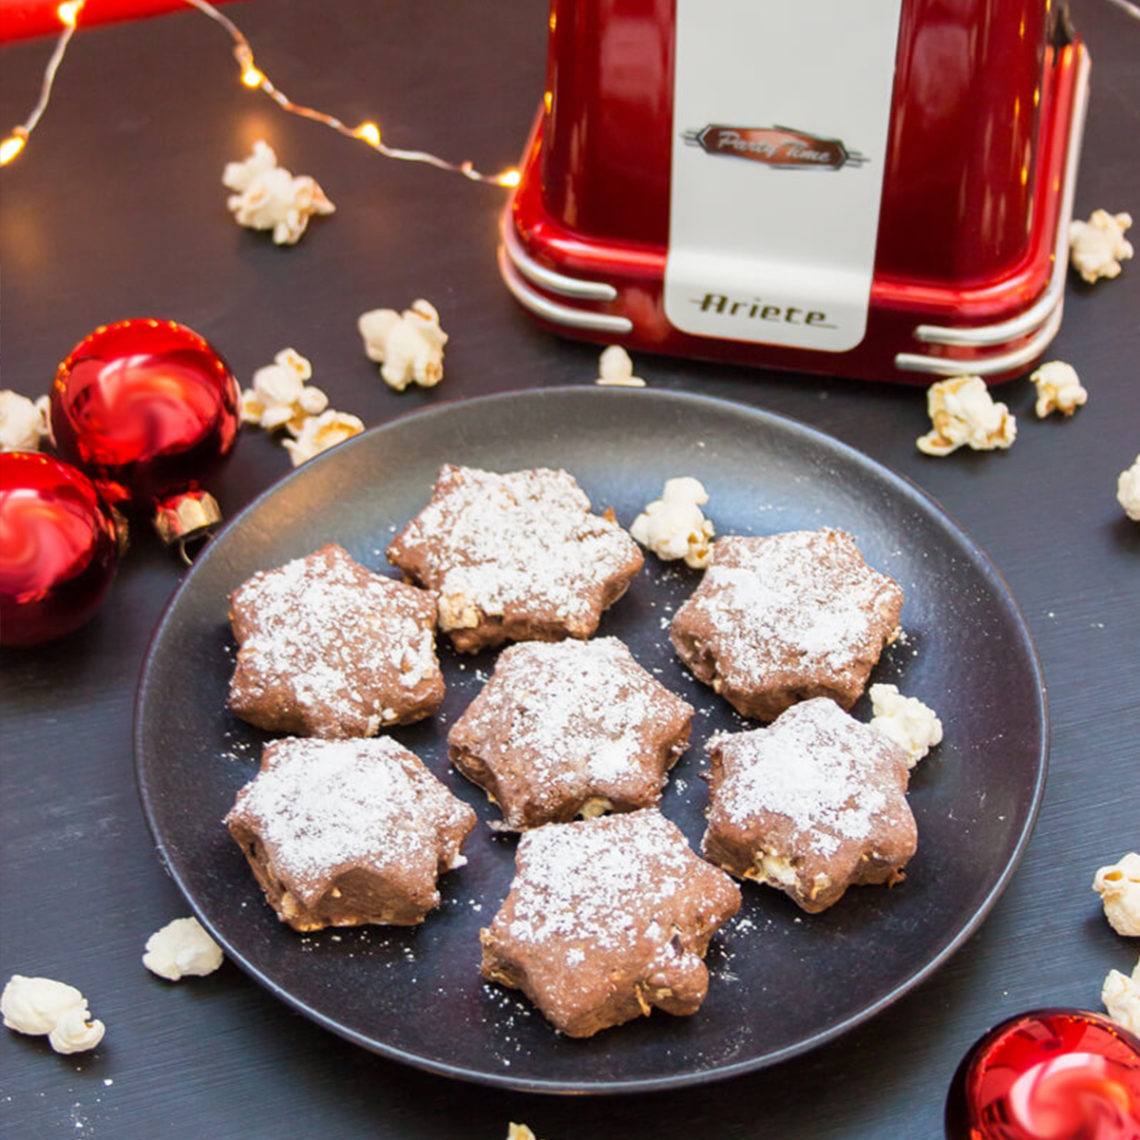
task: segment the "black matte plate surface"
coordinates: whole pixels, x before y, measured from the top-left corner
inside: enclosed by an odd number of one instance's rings
[[[981,922],[1007,882],[1031,832],[1045,781],[1047,731],[1042,679],[1028,632],[1006,587],[983,553],[924,493],[856,451],[805,426],[736,404],[689,395],[584,387],[509,394],[436,407],[363,434],[284,478],[230,523],[200,555],[158,627],[143,673],[135,723],[140,794],[161,855],[197,915],[235,961],[279,997],[327,1028],[390,1057],[452,1076],[538,1091],[601,1092],[645,1090],[713,1079],[771,1064],[832,1038],[887,1005],[941,964]],[[901,886],[856,888],[821,916],[806,916],[774,889],[744,883],[745,906],[710,947],[710,996],[694,1018],[659,1013],[580,1042],[557,1036],[520,995],[480,981],[478,929],[492,919],[512,877],[514,840],[490,833],[496,810],[446,763],[446,732],[493,668],[493,655],[462,659],[441,648],[448,697],[436,718],[394,733],[480,814],[481,824],[467,842],[468,866],[443,878],[444,905],[417,929],[360,928],[299,935],[277,921],[221,821],[239,788],[254,775],[265,735],[231,716],[225,706],[234,648],[226,616],[226,595],[248,576],[335,540],[376,570],[392,535],[426,503],[439,466],[448,461],[503,471],[540,465],[564,467],[576,476],[598,511],[611,506],[626,526],[669,476],[690,473],[704,482],[718,535],[838,526],[854,534],[868,561],[904,586],[903,638],[886,651],[871,680],[890,681],[937,709],[946,741],[915,769],[910,796],[920,845]],[[668,642],[668,619],[700,574],[647,555],[646,567],[598,630],[624,639],[642,664],[697,707],[691,747],[676,766],[661,807],[697,846],[704,826],[703,745],[712,732],[749,726],[680,666]],[[869,718],[866,698],[853,711]]]

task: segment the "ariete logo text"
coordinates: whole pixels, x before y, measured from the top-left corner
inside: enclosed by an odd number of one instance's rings
[[[800,307],[775,304],[756,297],[744,300],[731,298],[725,294],[707,292],[701,297],[691,298],[692,303],[698,306],[701,312],[741,318],[813,327],[835,329],[836,325],[828,322],[828,315],[825,311],[805,309]]]

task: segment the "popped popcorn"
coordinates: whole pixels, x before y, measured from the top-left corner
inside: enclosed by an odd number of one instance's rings
[[[46,395],[34,401],[11,390],[1,390],[0,395],[0,451],[38,451],[43,440],[51,440],[50,423],[50,401]]]
[[[227,207],[240,225],[259,230],[272,230],[275,244],[295,244],[306,230],[310,216],[332,214],[336,208],[311,176],[294,176],[285,168],[278,166],[274,151],[261,139],[254,143],[252,154],[245,160],[225,164],[222,180],[226,187],[237,192],[227,199]]]
[[[1016,422],[1006,404],[994,402],[984,381],[978,376],[959,376],[934,383],[928,391],[927,402],[933,429],[916,441],[920,451],[933,456],[945,456],[965,444],[978,451],[1010,447],[1016,436]]]
[[[142,960],[147,969],[159,976],[176,982],[185,976],[204,976],[218,970],[224,959],[222,950],[193,916],[172,921],[148,938]]]
[[[611,345],[601,352],[599,363],[599,376],[594,383],[599,386],[646,387],[645,379],[633,375],[633,364],[628,352],[620,345]]]
[[[661,498],[648,504],[642,513],[637,516],[630,528],[630,533],[635,540],[650,549],[662,560],[669,561],[683,558],[686,564],[697,569],[705,568],[711,560],[711,540],[715,533],[713,523],[704,517],[700,507],[708,501],[708,493],[698,479],[685,476],[668,479],[665,483]]]
[[[329,402],[328,397],[320,388],[306,383],[312,376],[311,362],[293,349],[285,348],[274,356],[274,363],[258,369],[254,374],[252,387],[244,390],[241,397],[241,411],[243,422],[257,425],[267,430],[284,427],[296,437],[301,431],[306,417],[320,414],[326,410]]]
[[[1117,933],[1126,936],[1140,936],[1140,854],[1130,852],[1114,864],[1102,867],[1096,873],[1092,887],[1102,898],[1106,918]]]
[[[1117,487],[1117,499],[1130,519],[1140,522],[1140,454],[1132,466],[1119,475]]]
[[[1140,958],[1130,977],[1114,969],[1109,972],[1102,987],[1101,999],[1110,1017],[1116,1022],[1133,1033],[1140,1036]]]
[[[293,465],[297,466],[323,451],[364,430],[364,424],[358,417],[330,409],[328,395],[317,386],[307,383],[312,374],[311,362],[291,347],[276,353],[273,364],[256,370],[252,387],[241,393],[241,411],[243,422],[257,425],[269,431],[284,429],[292,438],[283,439],[282,444],[290,453]]]
[[[537,1140],[535,1134],[531,1128],[525,1124],[520,1124],[512,1122],[509,1124],[507,1140]]]
[[[283,446],[289,451],[294,468],[295,467],[364,430],[364,423],[356,416],[330,409],[317,416],[306,417],[296,439],[283,439]]]
[[[1038,418],[1043,418],[1057,410],[1070,417],[1077,407],[1085,404],[1089,394],[1080,383],[1076,370],[1070,364],[1060,361],[1051,361],[1043,364],[1031,374],[1030,379],[1035,385],[1037,392],[1035,411]]]
[[[57,1053],[68,1054],[95,1048],[103,1038],[105,1030],[103,1023],[90,1017],[87,1001],[77,988],[45,977],[27,977],[16,974],[11,977],[0,996],[0,1011],[5,1026],[18,1032],[31,1035],[47,1035],[51,1046]]]
[[[401,314],[391,309],[372,310],[361,315],[357,323],[368,359],[382,364],[381,375],[387,384],[395,390],[403,391],[413,382],[424,387],[434,387],[443,377],[443,347],[450,338],[441,328],[438,311],[426,300],[418,299]]]
[[[1088,221],[1075,220],[1070,223],[1069,235],[1071,264],[1085,281],[1092,283],[1101,278],[1114,278],[1121,273],[1121,262],[1133,257],[1133,246],[1122,236],[1132,223],[1131,215],[1123,212],[1113,215],[1102,209],[1093,211]]]
[[[942,723],[932,709],[917,698],[903,696],[894,684],[879,683],[871,686],[869,692],[872,703],[873,717],[868,724],[901,747],[908,755],[908,766],[912,767],[929,752],[930,748],[940,743],[943,737]]]

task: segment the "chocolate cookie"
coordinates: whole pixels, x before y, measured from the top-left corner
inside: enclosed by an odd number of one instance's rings
[[[433,714],[443,700],[444,684],[434,647],[435,605],[430,594],[369,571],[333,543],[310,555],[273,570],[256,573],[230,596],[230,617],[239,648],[229,696],[229,708],[241,718],[266,730],[333,738],[374,735],[382,726],[409,723]]]
[[[507,647],[499,656],[493,676],[449,732],[449,756],[456,767],[500,805],[507,828],[522,829],[583,816],[655,806],[659,801],[667,773],[688,744],[693,708],[661,685],[635,661],[627,647],[615,637],[590,641],[534,642]]]
[[[903,597],[901,588],[892,579],[868,567],[851,536],[837,529],[783,533],[761,538],[728,536],[715,541],[712,562],[695,592],[677,612],[671,625],[671,638],[678,655],[700,680],[710,685],[744,715],[768,722],[798,701],[825,695],[848,710],[861,694],[884,646],[896,636]]]
[[[439,625],[460,652],[476,652],[510,641],[588,638],[596,631],[602,611],[619,598],[644,561],[638,546],[614,520],[590,513],[590,502],[571,475],[561,470],[537,469],[501,474],[447,464],[441,469],[430,504],[405,527],[388,548],[387,557],[414,582],[438,594]]]
[[[679,1016],[695,1013],[707,995],[708,975],[703,960],[711,935],[740,907],[740,891],[728,876],[693,854],[679,829],[653,809],[571,823],[547,825],[524,833],[519,841],[515,877],[508,896],[489,927],[481,930],[483,977],[523,991],[557,1029],[573,1037],[589,1037],[604,1028],[648,1014],[654,1006]]]
[[[414,754],[386,738],[330,741],[288,737],[265,746],[259,774],[240,791],[225,821],[280,919],[299,931],[369,923],[415,925],[440,902],[437,875],[466,862],[459,850],[477,820],[472,809],[454,796]]]
[[[817,698],[795,705],[765,729],[714,736],[707,745],[711,764],[708,824],[701,848],[706,858],[738,877],[762,881],[785,892],[803,909],[814,914],[834,904],[851,885],[894,883],[904,878],[903,868],[916,850],[916,826],[905,796],[910,772],[906,753],[889,738],[846,714],[832,700]]]

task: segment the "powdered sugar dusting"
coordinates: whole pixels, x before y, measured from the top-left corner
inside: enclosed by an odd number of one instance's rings
[[[725,776],[715,796],[715,811],[742,827],[764,812],[785,816],[800,836],[810,836],[810,847],[823,855],[833,854],[844,840],[861,840],[870,836],[877,819],[891,807],[883,788],[882,747],[873,730],[847,716],[833,701],[821,698],[801,703],[784,713],[770,728],[735,734],[718,734],[709,741],[709,750],[719,750]]]
[[[441,833],[462,826],[471,811],[444,787],[412,753],[387,737],[377,739],[332,741],[288,738],[268,746],[261,773],[241,791],[225,822],[241,822],[258,834],[271,859],[275,874],[310,906],[327,887],[329,879],[348,867],[362,866],[379,871],[394,867],[426,866],[432,869],[458,865],[458,842],[441,850]]]
[[[625,645],[616,638],[602,638],[587,642],[523,643],[501,653],[494,676],[448,736],[453,746],[471,753],[495,775],[497,797],[511,826],[522,826],[527,804],[547,817],[562,804],[592,796],[650,804],[655,801],[687,730],[692,708],[653,679],[634,659]]]
[[[694,865],[700,865],[677,828],[656,811],[648,810],[572,824],[551,824],[522,835],[518,853],[518,872],[512,884],[513,912],[506,932],[513,941],[539,944],[552,938],[581,940],[595,946],[611,949],[632,947],[658,915],[668,923],[670,903],[689,881]]]
[[[572,626],[598,620],[599,595],[612,575],[635,557],[639,566],[642,558],[624,529],[604,517],[590,514],[590,501],[571,476],[563,470],[538,469],[502,474],[448,465],[442,469],[432,502],[409,524],[388,550],[391,561],[406,568],[412,557],[417,560],[417,578],[435,590],[458,613],[470,605],[484,615],[497,617],[518,610],[546,610]]]
[[[820,531],[794,531],[762,538],[727,537],[714,544],[714,559],[696,593],[678,613],[675,623],[700,617],[710,623],[716,654],[733,670],[735,683],[742,686],[762,685],[776,663],[794,660],[802,671],[842,671],[857,656],[877,657],[882,639],[875,628],[898,589],[889,578],[867,567],[849,535],[827,529]]]
[[[740,891],[726,874],[695,856],[679,829],[653,808],[576,823],[551,824],[523,834],[517,854],[516,873],[509,895],[488,929],[482,931],[484,976],[524,990],[558,1029],[579,1038],[649,1012],[654,1005],[676,1014],[693,1013],[704,999],[709,979],[702,960],[711,934],[740,907]]]
[[[230,699],[239,713],[268,702],[289,707],[306,729],[321,735],[364,735],[407,715],[409,708],[428,694],[412,692],[422,686],[442,694],[442,680],[434,647],[434,604],[422,591],[367,571],[338,546],[328,546],[312,555],[254,575],[234,593],[231,605],[240,650]]]

